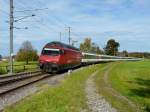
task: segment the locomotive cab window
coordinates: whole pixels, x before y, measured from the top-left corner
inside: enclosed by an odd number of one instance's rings
[[[42,52],[43,56],[44,55],[56,56],[62,54],[61,50],[59,49],[48,48],[44,48]]]

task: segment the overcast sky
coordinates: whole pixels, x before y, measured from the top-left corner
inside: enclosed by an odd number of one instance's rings
[[[14,13],[15,19],[19,19],[20,17],[27,16],[34,14],[37,16],[33,17],[30,17],[21,21],[15,22],[15,27],[21,28],[28,27],[28,30],[22,29],[14,29],[14,50],[16,54],[23,41],[27,40],[31,41],[33,45],[38,51],[40,54],[41,48],[42,50],[43,45],[51,41],[59,40],[59,32],[62,32],[62,42],[68,43],[68,35],[66,27],[71,26],[71,36],[74,40],[78,40],[78,43],[76,44],[77,48],[84,39],[86,37],[91,37],[93,41],[99,45],[102,49],[104,47],[108,39],[113,38],[120,43],[120,50],[137,51],[146,51],[150,52],[150,0],[14,0]],[[5,55],[5,56],[9,54],[9,33],[8,29],[9,25],[7,22],[9,19],[9,0],[0,0],[0,54]],[[40,9],[44,9],[44,10],[34,11],[30,11],[20,12],[23,10],[29,10]]]

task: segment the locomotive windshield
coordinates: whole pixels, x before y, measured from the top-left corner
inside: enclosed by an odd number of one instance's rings
[[[54,56],[60,55],[61,53],[60,49],[56,49],[48,48],[44,48],[42,52],[43,55],[47,55]]]

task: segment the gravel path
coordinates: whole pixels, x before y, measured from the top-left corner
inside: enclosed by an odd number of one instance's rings
[[[97,72],[94,73],[90,76],[86,82],[85,91],[86,93],[87,103],[89,107],[92,112],[117,112],[117,110],[111,107],[111,105],[101,96],[100,96],[96,90],[95,84],[94,81],[94,76],[95,76]]]

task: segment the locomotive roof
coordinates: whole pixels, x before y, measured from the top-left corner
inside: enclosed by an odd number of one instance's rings
[[[45,46],[57,45],[64,48],[67,48],[75,50],[80,51],[80,50],[70,45],[65,44],[57,41],[54,41],[49,43]]]

